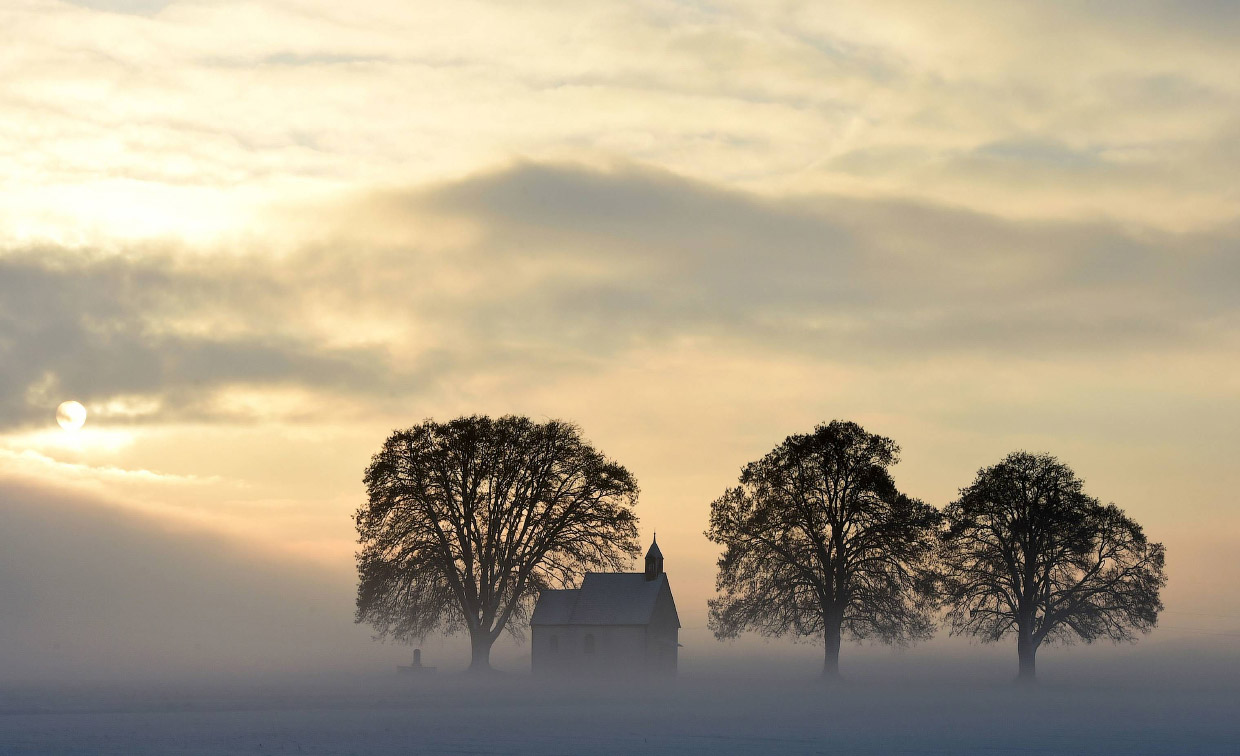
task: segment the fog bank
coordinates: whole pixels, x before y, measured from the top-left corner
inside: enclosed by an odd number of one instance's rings
[[[354,573],[351,559],[324,565],[154,517],[91,494],[8,477],[0,481],[0,659],[6,684],[123,684],[161,681],[180,684],[394,675],[396,665],[409,662],[409,647],[373,641],[369,628],[353,624]],[[1232,618],[1171,609],[1156,632],[1134,644],[1043,648],[1038,657],[1039,676],[1050,684],[1216,687],[1240,678],[1240,635],[1230,631]],[[718,643],[705,626],[703,598],[681,579],[687,567],[669,572],[682,619],[680,673],[685,680],[720,679],[791,681],[815,679],[822,662],[821,645],[747,636],[733,642]],[[1015,671],[1015,642],[984,645],[948,637],[942,628],[933,641],[909,648],[847,644],[841,656],[843,673],[855,683],[987,684],[1007,682]],[[468,639],[460,636],[427,638],[423,643],[425,663],[450,676],[468,664]],[[497,643],[492,659],[498,669],[520,676],[529,672],[529,644],[506,636]]]

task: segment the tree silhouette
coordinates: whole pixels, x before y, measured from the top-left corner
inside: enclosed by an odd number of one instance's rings
[[[361,549],[356,558],[359,574],[356,621],[369,623],[383,636],[405,641],[419,639],[432,631],[469,631],[472,647],[471,670],[488,670],[490,648],[505,628],[519,634],[519,621],[527,619],[533,597],[543,588],[566,585],[591,568],[619,569],[639,554],[634,508],[638,490],[632,473],[589,446],[575,425],[555,420],[539,424],[527,418],[471,416],[442,423],[431,421],[392,433],[365,473],[368,501],[355,515]]]
[[[1140,526],[1113,504],[1104,505],[1082,492],[1082,483],[1069,468],[1050,455],[1015,452],[996,465],[980,470],[976,479],[946,511],[947,527],[942,536],[943,593],[952,634],[967,634],[991,643],[1013,633],[1017,636],[1020,679],[1034,679],[1036,653],[1042,642],[1107,639],[1118,641],[1134,640],[1134,631],[1149,632],[1155,625],[1162,606],[1158,593],[1165,584],[1163,545],[1148,542]]]
[[[743,468],[739,486],[729,490],[712,504],[708,538],[726,548],[718,562],[717,597],[709,601],[709,624],[717,638],[731,638],[748,629],[770,636],[823,636],[825,646],[823,677],[836,678],[842,636],[901,644],[929,637],[932,630],[932,566],[938,511],[897,491],[887,468],[897,462],[898,447],[892,440],[869,433],[855,423],[834,421],[807,434],[790,436],[762,459]]]

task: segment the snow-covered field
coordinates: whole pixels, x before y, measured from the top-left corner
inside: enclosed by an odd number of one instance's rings
[[[741,679],[684,679],[639,686],[547,686],[518,675],[483,684],[448,675],[419,680],[391,677],[275,684],[179,686],[23,688],[0,691],[0,754],[406,754],[410,753],[619,754],[746,754],[1231,754],[1240,753],[1240,719],[1236,689],[1110,689],[1050,684],[1029,691],[1010,684],[941,687],[852,684],[832,689],[813,682],[754,682]]]

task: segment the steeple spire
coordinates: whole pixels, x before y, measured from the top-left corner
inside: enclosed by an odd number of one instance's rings
[[[657,534],[645,556],[645,580],[650,581],[657,579],[659,575],[663,574],[664,558],[657,544]]]

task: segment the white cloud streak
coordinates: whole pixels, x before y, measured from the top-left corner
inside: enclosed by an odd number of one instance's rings
[[[1232,177],[1238,168],[1236,15],[1223,4],[1022,4],[891,2],[812,4],[723,3],[445,4],[369,3],[362,10],[314,0],[260,3],[174,2],[150,16],[106,13],[42,0],[24,0],[4,13],[12,37],[0,99],[0,149],[10,157],[0,189],[7,210],[0,219],[11,237],[72,241],[154,234],[226,235],[254,221],[255,206],[377,184],[416,184],[464,175],[516,158],[639,161],[716,184],[766,193],[829,192],[946,202],[1016,218],[1116,218],[1181,229],[1209,227],[1235,219]]]

